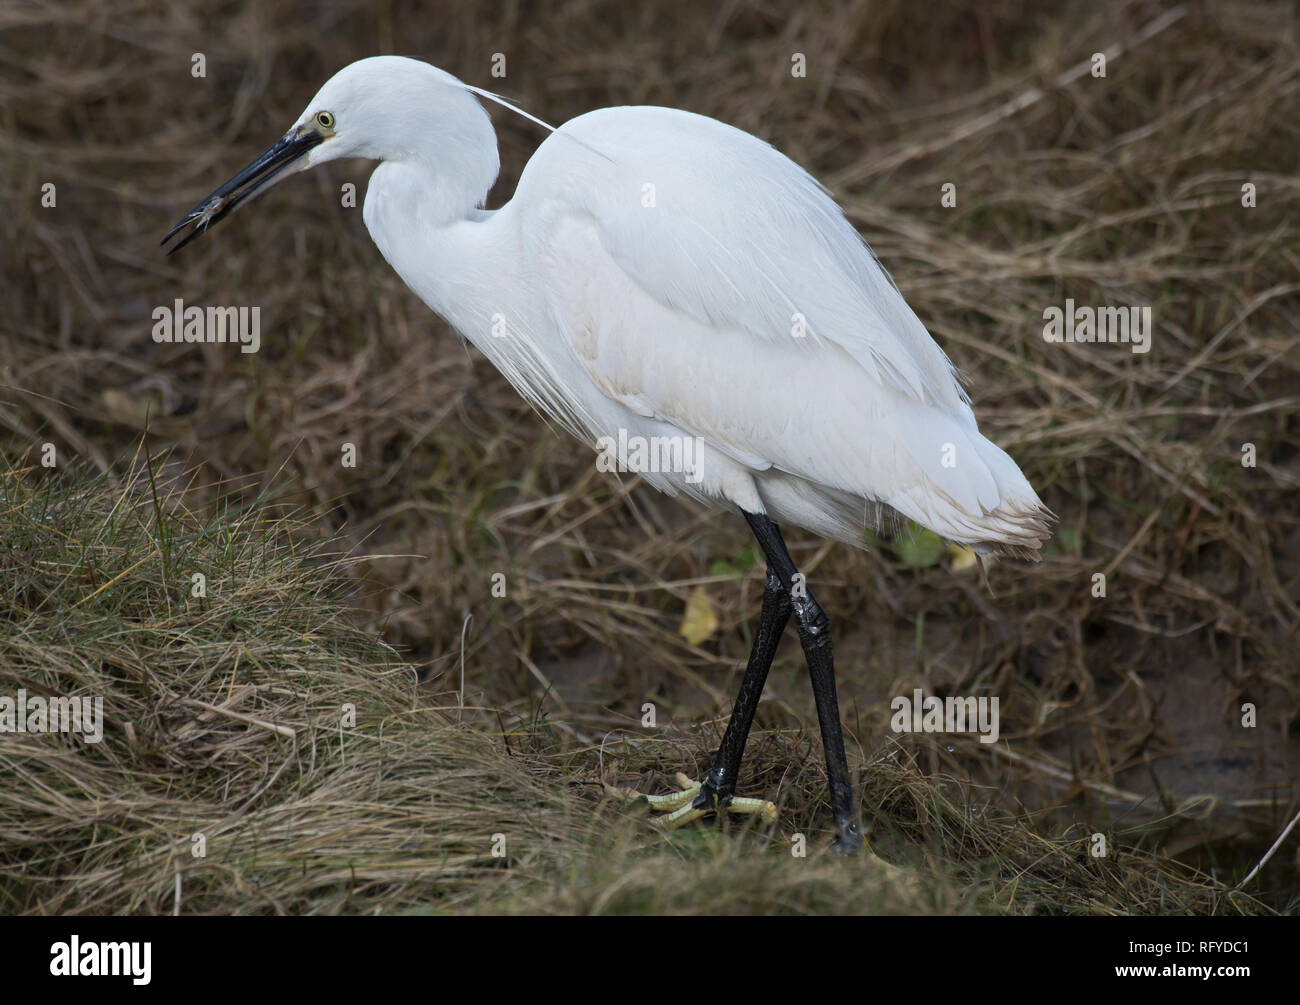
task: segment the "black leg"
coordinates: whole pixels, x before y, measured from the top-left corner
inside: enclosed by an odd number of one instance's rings
[[[770,572],[774,572],[789,597],[809,671],[815,698],[826,760],[831,805],[838,834],[836,846],[840,852],[858,851],[862,843],[849,779],[836,691],[831,638],[828,618],[799,574],[776,524],[763,515],[744,513],[766,556]]]
[[[745,673],[714,765],[701,786],[701,791],[694,804],[698,808],[718,808],[729,803],[735,791],[736,781],[747,738],[763,688],[783,631],[791,615],[792,605],[788,594],[777,576],[769,569],[766,578],[759,621]]]

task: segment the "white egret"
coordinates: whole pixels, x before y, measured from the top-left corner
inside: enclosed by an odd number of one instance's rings
[[[861,548],[864,528],[900,515],[977,551],[1035,558],[1052,519],[1013,459],[983,436],[952,366],[829,194],[810,175],[762,140],[710,118],[664,107],[619,107],[587,112],[552,132],[527,164],[512,200],[494,212],[481,209],[500,169],[495,132],[478,97],[504,102],[418,60],[385,56],[354,62],[327,81],[283,138],[192,210],[163,241],[191,228],[174,251],[275,182],[297,171],[340,158],[376,159],[364,204],[364,222],[383,256],[417,295],[479,349],[532,405],[588,444],[656,444],[682,463],[650,464],[640,475],[656,488],[736,511],[748,521],[767,559],[766,584],[752,652],[716,762],[703,783],[655,801],[675,822],[722,810],[770,813],[771,803],[734,797],[744,744],[782,631],[793,615],[814,689],[840,850],[862,844],[841,734],[828,619],[792,561],[778,526],[784,522]]]

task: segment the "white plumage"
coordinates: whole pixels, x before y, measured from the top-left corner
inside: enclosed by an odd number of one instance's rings
[[[606,108],[572,119],[544,141],[526,167],[513,199],[496,212],[479,211],[498,169],[494,132],[482,106],[465,85],[431,66],[394,56],[353,63],[324,86],[300,121],[326,108],[338,117],[337,136],[308,153],[309,164],[345,155],[381,158],[365,198],[364,218],[375,243],[411,288],[486,355],[528,400],[591,445],[604,435],[699,437],[703,442],[700,482],[674,472],[642,473],[658,489],[749,510],[860,546],[864,524],[879,524],[892,509],[952,540],[987,550],[1037,551],[1050,517],[1014,461],[982,435],[952,366],[827,192],[806,172],[762,140],[714,120],[672,108]]]

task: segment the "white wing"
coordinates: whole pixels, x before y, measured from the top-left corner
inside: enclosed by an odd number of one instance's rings
[[[543,237],[532,252],[542,260],[553,320],[567,335],[578,361],[602,393],[640,415],[656,417],[705,440],[757,473],[771,468],[868,500],[882,501],[956,541],[1001,541],[1032,547],[1040,528],[1028,526],[1041,504],[1012,460],[981,436],[953,367],[823,187],[790,160],[750,134],[691,113],[661,108],[613,108],[571,120],[544,143],[526,169],[516,197],[538,215],[529,232]]]
[[[865,244],[821,185],[799,166],[756,137],[712,119],[679,110],[635,107],[598,110],[570,121],[544,145],[562,157],[569,172],[582,165],[568,187],[571,212],[591,214],[608,253],[649,295],[701,322],[737,327],[761,338],[789,343],[800,318],[806,323],[806,346],[826,341],[842,347],[872,379],[896,387],[919,400],[957,411],[967,402],[948,361]],[[566,134],[590,148],[566,142]]]

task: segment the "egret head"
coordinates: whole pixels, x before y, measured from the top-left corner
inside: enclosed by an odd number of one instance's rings
[[[357,61],[340,70],[321,88],[291,128],[264,152],[193,208],[163,239],[164,244],[192,225],[190,231],[168,251],[174,253],[239,207],[287,176],[331,160],[346,158],[421,162],[437,172],[472,176],[465,179],[481,189],[480,202],[495,179],[499,163],[490,119],[468,88],[458,79],[428,64],[399,56],[378,56]]]

